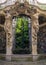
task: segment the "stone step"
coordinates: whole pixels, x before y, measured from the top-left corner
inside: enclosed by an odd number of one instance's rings
[[[33,60],[33,55],[29,55],[31,54],[27,55],[12,55],[11,59],[13,59],[10,61],[22,62],[28,62],[26,61],[32,62]],[[36,54],[35,59],[37,56]]]
[[[46,61],[42,61],[34,62],[12,62],[4,61],[0,61],[0,65],[46,65]]]

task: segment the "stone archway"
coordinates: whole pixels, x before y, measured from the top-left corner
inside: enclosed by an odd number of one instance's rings
[[[4,9],[4,11],[6,15],[5,14],[6,18],[6,24],[5,25],[6,29],[5,27],[7,34],[7,51],[6,55],[11,55],[12,53],[11,49],[12,51],[12,43],[13,45],[12,39],[13,41],[12,32],[12,20],[13,16],[19,17],[18,16],[18,15],[22,14],[26,14],[25,15],[30,17],[32,20],[32,24],[31,25],[32,27],[31,32],[32,36],[31,34],[32,39],[31,37],[32,41],[32,55],[37,55],[37,33],[39,28],[38,25],[39,27],[38,20],[38,15],[35,16],[36,13],[37,15],[37,8],[31,5],[31,8],[30,6],[27,2],[23,3],[16,2],[13,6],[8,7]],[[11,57],[5,57],[9,60],[11,60]],[[37,57],[33,56],[34,59]],[[34,51],[34,49],[35,49],[35,50]]]
[[[34,16],[36,13],[37,15],[37,9],[33,6],[29,7],[31,6],[26,2],[24,3],[20,3],[16,2],[14,6],[13,4],[13,8],[12,5],[10,11],[9,10],[7,11],[11,14],[12,18],[14,16],[18,16],[20,14],[24,14],[28,16],[32,19],[32,33],[31,31],[32,35],[31,34],[32,37],[32,53],[33,55],[37,55],[37,37],[38,25],[38,15]],[[35,47],[35,52],[34,50]],[[36,16],[37,16],[37,17],[36,18]],[[36,23],[37,23],[37,24],[36,25]]]

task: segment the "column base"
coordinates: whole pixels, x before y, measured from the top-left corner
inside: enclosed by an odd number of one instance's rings
[[[37,55],[33,55],[33,61],[37,61],[37,60],[39,56]]]

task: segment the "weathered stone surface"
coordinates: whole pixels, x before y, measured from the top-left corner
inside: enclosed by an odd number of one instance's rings
[[[46,61],[42,61],[36,62],[10,62],[4,61],[0,61],[0,65],[46,65]]]

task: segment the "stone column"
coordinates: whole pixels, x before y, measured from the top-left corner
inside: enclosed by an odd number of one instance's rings
[[[37,33],[39,28],[38,17],[39,16],[35,17],[36,16],[32,17],[32,50],[33,60],[36,60],[37,58]]]
[[[7,38],[6,43],[6,60],[9,60],[7,61],[11,60],[12,50],[12,21],[11,16],[8,12],[6,15],[6,18],[5,26],[6,32],[6,40]]]

